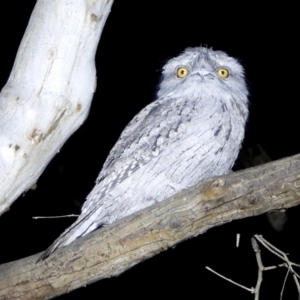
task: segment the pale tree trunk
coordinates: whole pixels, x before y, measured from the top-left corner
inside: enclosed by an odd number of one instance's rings
[[[145,209],[77,240],[67,247],[58,250],[46,260],[36,263],[40,253],[14,262],[7,263],[0,266],[0,299],[48,299],[70,291],[101,279],[116,276],[140,262],[185,240],[198,235],[217,225],[222,225],[233,220],[261,214],[274,209],[288,208],[300,204],[300,155],[292,157],[216,178],[206,179],[195,186],[155,205]]]
[[[114,0],[38,0],[33,11],[27,28],[19,48],[15,62],[9,78],[0,95],[0,215],[9,208],[12,203],[19,195],[33,186],[49,162],[69,137],[86,119],[96,87],[95,55],[100,36]]]

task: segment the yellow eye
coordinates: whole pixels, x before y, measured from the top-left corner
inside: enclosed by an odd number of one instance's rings
[[[217,72],[219,76],[220,77],[224,79],[227,79],[229,76],[229,70],[225,68],[220,68],[220,70],[219,68]]]
[[[177,69],[177,77],[180,78],[185,78],[188,74],[189,73],[188,69],[184,67],[181,67]]]

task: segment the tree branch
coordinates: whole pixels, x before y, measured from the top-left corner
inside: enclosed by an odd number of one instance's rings
[[[0,299],[13,299],[17,297],[24,299],[49,299],[101,279],[116,276],[140,262],[182,241],[200,234],[212,227],[226,223],[233,220],[261,214],[271,210],[291,207],[300,204],[300,154],[292,157],[216,178],[206,179],[194,187],[177,195],[108,226],[100,229],[85,237],[78,239],[68,247],[60,249],[46,260],[36,264],[39,254],[0,266]]]

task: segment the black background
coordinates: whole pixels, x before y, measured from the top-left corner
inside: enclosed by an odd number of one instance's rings
[[[263,8],[258,5],[243,3],[236,6],[227,3],[167,0],[145,1],[134,0],[128,1],[115,0],[101,39],[97,54],[98,85],[89,116],[86,122],[68,141],[51,162],[39,180],[37,190],[28,192],[12,205],[10,211],[1,216],[0,263],[16,260],[45,250],[64,229],[72,223],[73,219],[33,220],[31,216],[79,213],[85,197],[91,189],[105,159],[123,129],[133,116],[153,99],[161,68],[166,60],[176,55],[187,47],[203,45],[227,52],[231,56],[238,58],[245,68],[250,94],[250,117],[243,146],[243,152],[260,144],[272,160],[300,153],[298,96],[299,76],[297,19],[293,15],[296,7],[282,5]],[[257,273],[255,257],[250,244],[252,234],[261,234],[278,248],[290,254],[291,260],[300,263],[298,236],[298,207],[288,210],[288,222],[282,232],[277,232],[272,229],[264,215],[233,222],[213,229],[198,237],[180,244],[176,247],[142,263],[118,277],[101,281],[62,296],[58,299],[73,299],[77,297],[88,297],[88,299],[113,298],[120,296],[138,299],[145,293],[150,298],[176,297],[180,294],[186,298],[211,299],[254,299],[253,295],[217,277],[203,268],[209,266],[226,276],[249,287],[255,286]],[[17,0],[1,4],[1,84],[5,84],[35,1]],[[260,299],[278,299],[286,271],[278,270],[265,273]],[[297,299],[296,287],[289,277],[283,299]],[[264,250],[262,255],[266,265],[280,262]],[[240,249],[235,247],[235,233],[242,233]]]

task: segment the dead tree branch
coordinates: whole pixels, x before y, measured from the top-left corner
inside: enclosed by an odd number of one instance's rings
[[[69,246],[60,250],[43,262],[36,264],[39,254],[0,266],[0,299],[47,299],[57,296],[101,279],[115,276],[137,264],[182,241],[203,233],[212,227],[226,223],[233,220],[261,214],[271,210],[291,207],[300,204],[300,154],[288,158],[224,176],[205,180],[194,187],[164,201],[77,240]]]

